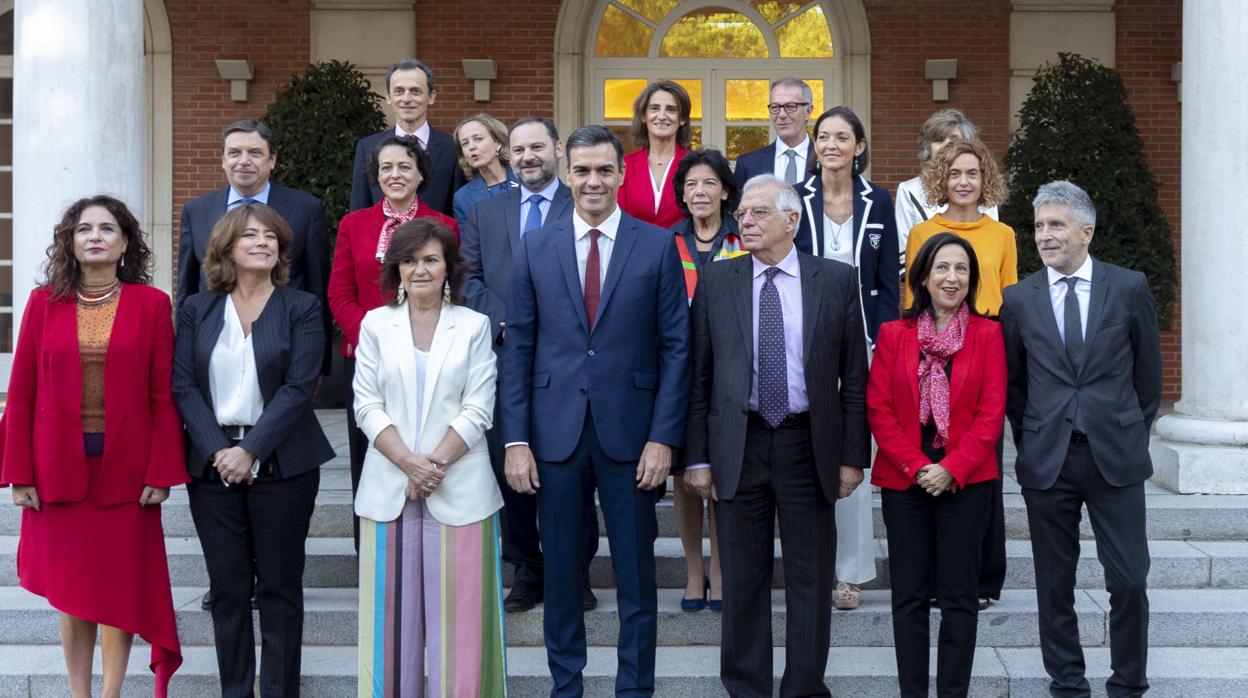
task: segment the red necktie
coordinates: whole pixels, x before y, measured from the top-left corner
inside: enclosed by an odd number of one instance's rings
[[[588,232],[590,245],[585,270],[584,302],[590,330],[592,331],[601,293],[600,272],[600,257],[598,245],[598,240],[602,233],[597,229],[592,229]]]

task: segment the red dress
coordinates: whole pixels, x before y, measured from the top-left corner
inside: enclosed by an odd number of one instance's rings
[[[170,298],[159,289],[126,283],[118,296],[102,370],[102,400],[105,416],[102,455],[88,455],[84,443],[84,395],[99,387],[100,375],[84,381],[76,300],[52,300],[46,289],[35,289],[28,302],[17,344],[5,412],[0,424],[0,485],[35,485],[42,510],[24,510],[17,556],[17,568],[20,586],[47,599],[54,608],[75,617],[137,634],[149,643],[157,696],[166,696],[169,680],[182,661],[175,623],[160,507],[137,504],[145,485],[169,488],[186,482],[180,419],[171,397],[173,334]]]
[[[379,281],[381,265],[376,256],[381,230],[386,221],[382,201],[370,207],[354,211],[345,216],[339,224],[337,239],[327,293],[331,314],[343,333],[342,355],[352,357],[354,347],[358,342],[360,325],[367,311],[383,306],[389,300],[382,297]],[[442,214],[421,202],[416,216],[435,219],[449,227],[458,239],[459,227],[455,220]]]
[[[677,205],[673,182],[677,166],[688,151],[677,144],[674,155],[661,186],[659,202],[656,212],[654,190],[648,160],[648,151],[643,150],[636,151],[624,157],[625,168],[624,179],[618,195],[618,204],[623,211],[640,220],[666,229],[670,229],[685,218],[685,214],[681,212]]]

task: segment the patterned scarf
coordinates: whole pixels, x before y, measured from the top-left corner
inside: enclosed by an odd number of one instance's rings
[[[937,432],[932,444],[933,448],[943,448],[948,440],[950,388],[945,370],[948,360],[962,348],[969,319],[969,312],[965,301],[939,334],[933,316],[926,312],[920,315],[917,324],[919,346],[924,357],[918,368],[919,402],[920,424],[935,423]]]
[[[376,257],[379,262],[383,261],[391,239],[395,230],[401,226],[417,217],[419,202],[418,197],[414,197],[408,209],[401,213],[397,212],[392,208],[389,200],[383,197],[383,212],[386,218],[380,233],[376,253]]]

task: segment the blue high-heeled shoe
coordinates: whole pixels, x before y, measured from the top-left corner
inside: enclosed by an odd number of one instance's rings
[[[685,612],[697,612],[703,610],[708,606],[707,597],[709,593],[709,579],[704,578],[704,584],[703,595],[699,598],[692,599],[682,598],[680,604],[681,610]]]

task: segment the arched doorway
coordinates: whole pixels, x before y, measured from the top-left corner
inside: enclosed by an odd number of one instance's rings
[[[695,104],[693,117],[697,142],[725,149],[730,158],[767,143],[772,137],[765,107],[769,80],[789,74],[809,81],[815,93],[815,110],[843,103],[854,108],[870,127],[870,42],[865,11],[860,0],[602,0],[595,2],[564,2],[556,31],[556,120],[563,132],[586,123],[604,123],[623,131],[631,117],[631,102],[647,81],[662,78],[677,80],[689,90]]]

